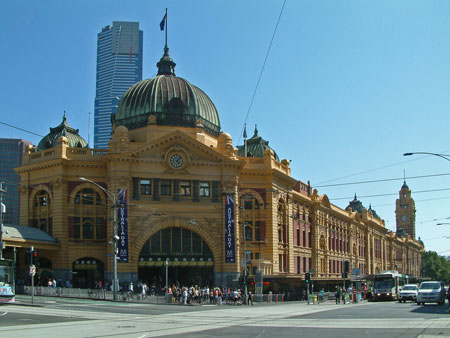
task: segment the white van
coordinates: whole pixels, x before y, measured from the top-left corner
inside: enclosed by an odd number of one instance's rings
[[[444,305],[446,296],[445,288],[442,282],[434,281],[427,281],[420,284],[417,296],[417,305],[421,304],[423,305],[426,303],[436,303],[439,305]]]

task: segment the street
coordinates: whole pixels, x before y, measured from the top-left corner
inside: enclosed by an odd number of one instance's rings
[[[450,336],[450,315],[447,302],[444,306],[433,305],[418,306],[414,303],[382,302],[365,302],[357,304],[336,305],[330,302],[316,305],[308,305],[303,302],[298,302],[271,304],[255,304],[255,306],[211,305],[196,306],[119,303],[90,300],[35,297],[35,306],[30,306],[32,300],[27,296],[18,296],[16,305],[1,305],[0,310],[0,337],[47,337],[57,334],[66,337],[134,337],[138,338],[163,336],[168,337],[204,337],[219,336],[242,337],[292,337],[301,336],[324,337],[441,337]]]

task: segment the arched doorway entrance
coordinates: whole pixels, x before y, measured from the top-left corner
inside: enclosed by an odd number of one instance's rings
[[[196,233],[190,230],[180,227],[172,227],[160,231],[152,235],[150,239],[144,244],[139,256],[139,267],[138,271],[139,279],[145,282],[150,286],[161,288],[165,286],[166,260],[168,271],[168,281],[169,285],[189,286],[193,285],[206,286],[213,286],[214,280],[214,267],[213,254],[205,241]]]
[[[103,262],[94,258],[88,257],[84,257],[86,258],[81,258],[73,262],[72,273],[73,287],[78,288],[95,288],[96,282],[101,281],[104,285],[104,266]]]

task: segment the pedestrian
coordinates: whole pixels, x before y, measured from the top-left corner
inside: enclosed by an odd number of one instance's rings
[[[449,305],[449,313],[450,311],[450,280],[449,282],[449,287],[447,293],[447,298]]]
[[[250,302],[252,307],[253,305],[253,295],[251,291],[249,291],[248,294],[248,304],[246,305],[250,305]]]
[[[335,296],[336,300],[336,304],[340,304],[340,300],[341,294],[340,289],[338,286],[336,289]]]

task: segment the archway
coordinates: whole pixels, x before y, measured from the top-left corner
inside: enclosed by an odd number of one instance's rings
[[[94,288],[96,284],[100,281],[104,282],[104,266],[103,262],[97,259],[90,257],[86,257],[75,260],[77,261],[73,262],[72,271],[73,287],[78,288]]]
[[[212,252],[205,241],[197,233],[185,228],[179,227],[171,227],[162,230],[152,235],[149,240],[145,243],[139,255],[138,272],[139,279],[145,282],[149,285],[159,289],[165,286],[166,261],[167,261],[168,277],[168,281],[169,285],[187,286],[195,285],[204,286],[213,286],[214,280],[214,262]]]

